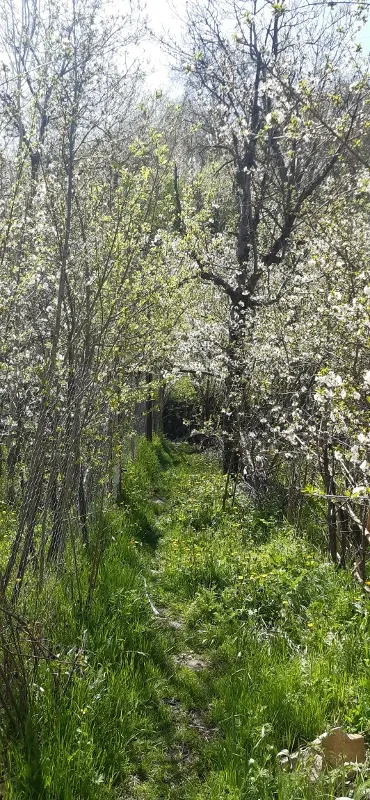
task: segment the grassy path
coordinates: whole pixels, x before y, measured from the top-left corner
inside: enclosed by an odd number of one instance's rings
[[[222,510],[224,478],[211,460],[156,442],[152,448],[144,443],[126,473],[121,508],[110,511],[96,534],[97,547],[105,546],[91,604],[85,604],[92,567],[82,548],[67,561],[64,572],[36,605],[45,636],[57,658],[55,665],[41,664],[31,692],[24,734],[8,736],[3,768],[6,800],[312,800],[329,800],[350,793],[361,800],[369,779],[366,770],[349,784],[341,770],[322,775],[314,784],[303,770],[288,774],[279,771],[276,755],[283,748],[294,749],[310,741],[332,724],[344,724],[349,731],[363,731],[370,740],[370,633],[368,602],[345,574],[337,573],[314,544],[316,533],[306,521],[306,535],[297,537],[288,525],[266,510],[262,513],[240,503]],[[31,583],[27,602],[33,601]]]
[[[215,798],[252,799],[334,798],[355,789],[341,770],[321,777],[314,785],[304,771],[285,776],[277,767],[276,753],[283,748],[293,749],[310,741],[331,725],[341,724],[354,731],[370,732],[368,613],[366,600],[345,575],[338,575],[319,550],[306,539],[296,537],[290,527],[240,504],[223,513],[221,505],[223,478],[215,464],[201,456],[183,456],[161,476],[161,491],[166,501],[161,507],[156,526],[160,534],[151,574],[150,591],[165,619],[157,622],[166,626],[170,650],[174,654],[173,696],[167,700],[175,718],[175,742],[173,754],[179,766],[180,783],[165,790],[158,785],[152,796],[197,799]],[[367,770],[357,780],[359,797],[366,784]]]

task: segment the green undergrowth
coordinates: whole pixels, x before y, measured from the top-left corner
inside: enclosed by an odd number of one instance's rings
[[[19,609],[32,623],[33,628],[50,650],[50,659],[40,659],[37,671],[29,676],[29,701],[24,710],[22,722],[15,730],[5,729],[3,735],[3,768],[7,799],[99,800],[131,797],[131,789],[148,781],[176,778],[178,766],[168,762],[167,753],[178,735],[172,713],[164,698],[172,696],[172,646],[168,632],[158,624],[152,612],[145,590],[155,539],[155,525],[158,513],[152,498],[159,489],[162,471],[174,463],[176,457],[157,441],[152,448],[143,442],[134,463],[128,464],[120,507],[112,509],[102,517],[92,536],[91,554],[87,555],[79,542],[75,543],[74,552],[68,553],[64,569],[58,576],[49,575],[41,597],[37,597],[35,582],[29,572]],[[93,591],[89,593],[96,553],[101,548],[103,552]]]
[[[160,603],[169,607],[173,616],[184,618],[188,647],[204,656],[211,666],[203,679],[206,696],[209,725],[218,727],[219,735],[209,747],[212,766],[196,798],[313,798],[328,798],[347,793],[344,774],[333,772],[314,783],[302,770],[290,775],[282,774],[277,768],[276,753],[284,748],[295,749],[304,745],[331,726],[341,724],[349,731],[363,731],[370,742],[370,681],[369,602],[346,573],[336,571],[319,548],[311,543],[312,536],[297,535],[288,524],[264,516],[242,499],[222,511],[224,479],[216,465],[201,456],[193,456],[164,476],[169,502],[158,523],[161,534],[157,555],[156,593]],[[365,779],[358,777],[359,790]]]
[[[4,732],[3,765],[7,799],[101,800],[298,800],[335,798],[355,789],[338,770],[322,775],[314,784],[303,769],[287,775],[277,768],[277,751],[301,747],[333,724],[342,724],[350,731],[363,731],[370,743],[370,658],[368,602],[345,573],[335,571],[310,536],[297,535],[289,525],[251,507],[242,494],[222,509],[224,482],[217,461],[156,440],[152,446],[141,442],[135,461],[128,463],[119,506],[105,513],[94,531],[89,555],[77,540],[61,574],[48,576],[40,598],[30,574],[20,608],[50,648],[50,657],[41,661],[31,680],[21,728]],[[365,785],[366,774],[357,778],[358,799]],[[192,669],[186,657],[199,659],[200,669]],[[95,553],[101,553],[100,569],[94,574]]]

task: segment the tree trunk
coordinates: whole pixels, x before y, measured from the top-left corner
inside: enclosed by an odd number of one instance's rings
[[[153,417],[154,403],[152,393],[152,389],[149,389],[146,401],[146,416],[145,433],[147,442],[152,442],[153,436]],[[152,373],[146,373],[146,383],[149,387],[151,385],[153,378]]]
[[[328,496],[327,503],[327,515],[328,537],[328,548],[332,560],[336,565],[337,561],[337,535],[336,512],[335,504],[333,502],[332,497],[335,493],[334,476],[329,464],[329,449],[326,443],[323,448],[323,475],[326,492]]]
[[[225,382],[226,408],[223,418],[223,470],[224,474],[236,475],[239,471],[240,463],[240,415],[244,407],[244,388],[243,384],[244,372],[244,360],[243,356],[245,321],[238,308],[232,304],[230,309],[229,340],[227,351],[227,374]]]
[[[89,543],[88,535],[87,514],[87,505],[84,484],[84,473],[81,465],[80,467],[79,476],[78,501],[80,522],[81,524],[82,539],[86,547]]]

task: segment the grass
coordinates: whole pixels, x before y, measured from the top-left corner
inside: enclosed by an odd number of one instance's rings
[[[94,537],[105,546],[91,603],[86,603],[91,566],[87,555],[77,548],[78,581],[71,553],[62,576],[50,578],[36,607],[31,576],[23,610],[42,633],[55,657],[51,662],[41,661],[33,678],[22,726],[15,732],[2,727],[8,750],[3,765],[7,799],[84,800],[222,800],[299,800],[335,798],[356,789],[339,770],[321,776],[314,784],[303,769],[287,774],[278,769],[276,755],[282,749],[300,747],[334,724],[342,724],[350,731],[363,731],[370,741],[369,614],[367,601],[346,573],[337,573],[314,542],[313,534],[297,536],[287,524],[250,507],[242,499],[222,512],[223,478],[216,463],[156,440],[152,447],[142,442],[135,462],[128,465],[120,506],[106,514]],[[206,666],[198,671],[174,663],[174,654],[197,653]],[[366,796],[366,771],[357,778],[356,800]],[[153,603],[161,610],[160,619],[152,613],[145,586]],[[165,620],[181,620],[181,627],[171,628]],[[152,502],[158,495],[165,503]]]
[[[211,663],[211,677],[208,681],[206,704],[210,724],[218,726],[220,735],[211,747],[211,768],[197,797],[282,798],[335,797],[337,791],[344,794],[343,776],[334,771],[313,785],[303,772],[285,776],[277,769],[276,754],[283,748],[294,749],[305,744],[332,725],[342,724],[350,731],[361,731],[370,737],[369,611],[366,599],[345,573],[336,572],[319,548],[312,545],[312,537],[296,536],[294,530],[284,522],[278,522],[241,503],[222,513],[223,475],[202,457],[194,457],[166,475],[169,504],[159,523],[162,533],[157,554],[159,572],[156,577],[158,598],[174,615],[183,617],[186,625],[188,647],[203,654]]]

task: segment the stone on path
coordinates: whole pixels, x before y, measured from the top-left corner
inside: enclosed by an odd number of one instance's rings
[[[345,766],[348,775],[349,768],[356,778],[357,765],[365,763],[366,757],[364,737],[360,734],[347,734],[340,726],[316,738],[309,746],[291,754],[288,750],[282,750],[277,756],[281,769],[288,771],[295,770],[300,764],[308,769],[311,780],[316,781],[325,767],[332,767]],[[343,798],[337,798],[337,800],[343,800]]]
[[[192,670],[197,671],[207,668],[208,664],[200,657],[193,653],[182,653],[174,657],[175,662],[178,666],[185,667]]]
[[[184,626],[184,623],[180,620],[178,620],[168,619],[167,622],[168,627],[173,629],[176,630],[182,630]]]
[[[354,763],[364,763],[366,759],[365,745],[364,738],[361,734],[347,734],[340,726],[327,733],[323,734],[314,741],[312,745],[318,745],[322,750],[325,763],[329,766],[334,767],[342,765],[347,762]]]

